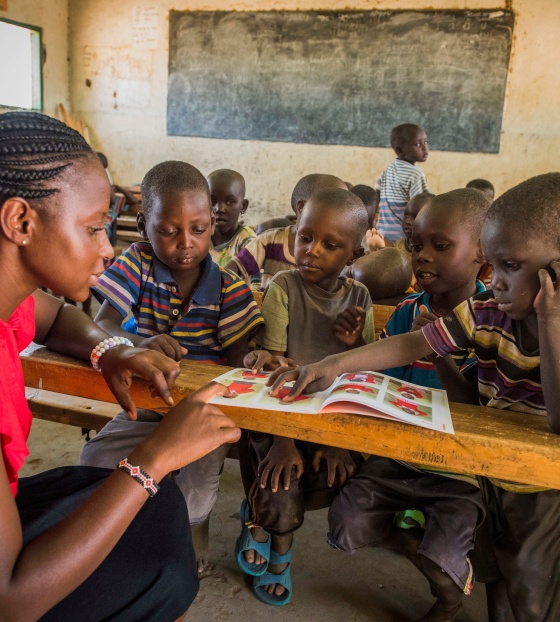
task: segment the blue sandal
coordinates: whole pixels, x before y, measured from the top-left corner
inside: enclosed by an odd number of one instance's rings
[[[242,525],[242,531],[236,542],[235,549],[236,559],[239,567],[247,574],[258,577],[264,574],[267,570],[271,554],[271,539],[269,534],[267,542],[258,542],[252,537],[251,530],[251,513],[247,500],[243,500],[240,510],[240,518]],[[259,564],[247,562],[243,554],[246,550],[254,550],[267,561]]]
[[[292,593],[291,568],[292,548],[287,553],[281,555],[273,550],[270,551],[270,564],[279,564],[288,563],[287,567],[279,574],[274,574],[268,571],[253,580],[253,591],[255,595],[260,601],[270,605],[281,606],[288,604],[290,601]],[[280,596],[270,593],[264,589],[264,586],[275,584],[282,585],[285,589],[284,593]]]

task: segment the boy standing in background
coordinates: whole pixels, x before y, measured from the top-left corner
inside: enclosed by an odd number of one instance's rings
[[[415,162],[425,162],[429,154],[427,137],[425,131],[419,126],[412,124],[402,124],[392,129],[390,138],[391,146],[397,155],[397,159],[390,164],[380,177],[375,187],[379,194],[379,216],[377,224],[377,228],[386,240],[392,242],[402,236],[402,224],[405,208],[408,202],[413,196],[429,190],[423,171],[415,166]]]

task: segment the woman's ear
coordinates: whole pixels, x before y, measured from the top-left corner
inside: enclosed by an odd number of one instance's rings
[[[0,227],[3,235],[11,241],[20,246],[25,246],[30,242],[38,214],[29,204],[24,198],[13,197],[6,200],[0,207]]]

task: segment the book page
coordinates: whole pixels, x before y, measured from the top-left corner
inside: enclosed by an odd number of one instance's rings
[[[406,382],[376,372],[366,371],[342,374],[330,390],[330,395],[325,401],[321,412],[347,412],[394,419],[415,425],[454,434],[446,392],[442,390],[426,388]]]

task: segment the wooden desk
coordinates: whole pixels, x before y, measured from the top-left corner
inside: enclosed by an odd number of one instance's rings
[[[361,416],[342,414],[314,415],[281,413],[231,406],[223,409],[240,427],[335,446],[411,461],[440,468],[447,468],[560,489],[560,437],[549,433],[544,418],[462,404],[450,404],[456,435],[444,434],[405,424]],[[31,347],[21,354],[26,386],[109,402],[115,402],[101,375],[88,364],[38,348]],[[173,391],[175,402],[227,370],[225,367],[182,362],[182,371]],[[134,383],[132,393],[137,406],[165,410],[161,400],[152,398],[145,382],[139,380]]]

